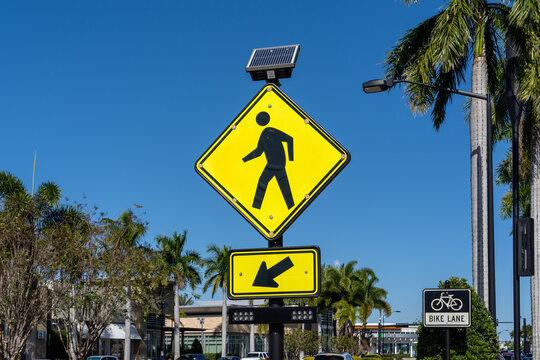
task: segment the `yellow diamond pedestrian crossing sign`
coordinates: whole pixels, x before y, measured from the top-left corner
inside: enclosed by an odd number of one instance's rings
[[[342,146],[274,84],[267,84],[259,92],[196,162],[195,167],[196,171],[249,222],[268,240],[278,238],[313,200],[350,161],[350,153]]]

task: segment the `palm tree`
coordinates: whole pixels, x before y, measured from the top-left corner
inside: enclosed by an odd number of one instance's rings
[[[145,224],[136,218],[136,216],[131,209],[122,213],[117,220],[113,220],[106,218],[103,220],[107,225],[108,230],[111,234],[111,239],[118,242],[118,246],[126,252],[140,245],[139,240],[146,234],[147,228]],[[129,282],[126,288],[126,305],[125,328],[124,360],[131,360],[131,316],[132,312],[131,289],[131,285]]]
[[[183,249],[187,240],[186,231],[179,235],[175,230],[171,237],[163,235],[158,236],[156,240],[160,247],[161,253],[161,258],[164,264],[166,271],[171,274],[174,282],[174,360],[178,359],[180,355],[179,332],[179,291],[184,289],[187,284],[194,290],[201,281],[200,275],[196,266],[201,262],[200,256],[197,252]]]
[[[386,301],[387,291],[374,285],[379,281],[372,269],[366,268],[358,271],[357,275],[360,280],[361,285],[361,289],[358,293],[359,297],[359,317],[362,323],[361,341],[363,350],[369,348],[368,341],[366,337],[367,332],[366,328],[368,319],[371,315],[373,310],[378,308],[379,312],[383,312],[389,317],[391,313],[391,306]]]
[[[335,316],[337,320],[337,325],[339,329],[342,329],[343,335],[347,336],[352,337],[355,323],[358,317],[359,307],[344,300],[341,300],[334,304],[334,307],[336,310]]]
[[[367,349],[368,347],[366,335],[367,320],[374,309],[378,309],[390,316],[391,310],[390,306],[385,300],[387,295],[387,291],[374,285],[379,281],[373,270],[369,268],[355,269],[357,261],[352,261],[346,264],[342,264],[338,269],[331,266],[325,266],[323,270],[323,277],[321,295],[317,300],[319,305],[319,309],[323,311],[333,309],[337,320],[337,327],[345,335],[352,336],[355,322],[359,319],[363,324],[361,336],[362,348]]]
[[[204,273],[206,280],[203,286],[203,291],[206,292],[211,285],[212,289],[212,298],[217,291],[219,287],[222,289],[222,329],[221,352],[221,356],[226,356],[227,326],[227,313],[226,294],[227,280],[228,258],[231,248],[224,245],[221,249],[215,244],[210,244],[207,249],[207,253],[209,253],[210,257],[203,260],[203,265],[206,269]]]
[[[502,4],[488,2],[484,0],[450,0],[440,12],[407,32],[392,50],[385,61],[388,77],[426,83],[445,88],[455,88],[465,80],[467,65],[472,59],[471,84],[471,91],[478,94],[494,94],[494,88],[497,84],[497,64],[501,62],[499,35],[504,26],[509,8]],[[473,249],[473,284],[479,295],[488,303],[487,251],[488,247],[487,230],[488,225],[486,139],[483,131],[486,127],[486,107],[483,100],[472,99],[470,106],[471,182],[472,237]],[[432,107],[431,114],[434,126],[438,130],[445,119],[447,105],[453,94],[409,83],[406,93],[413,110],[424,112]],[[417,0],[404,0],[407,5],[418,2]]]
[[[323,272],[323,280],[321,286],[321,295],[318,299],[318,306],[321,311],[333,310],[335,315],[338,313],[344,315],[350,311],[345,310],[350,306],[354,307],[358,305],[356,302],[356,296],[360,287],[358,271],[355,267],[358,261],[351,261],[346,264],[341,264],[339,268],[335,268],[331,266],[325,266]],[[340,329],[341,332],[346,333],[346,326],[350,326],[350,322],[345,322],[340,325],[338,321],[335,330]]]

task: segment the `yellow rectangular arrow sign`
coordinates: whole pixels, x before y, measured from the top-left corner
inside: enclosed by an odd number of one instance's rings
[[[320,275],[321,268],[320,249],[316,246],[309,247],[292,247],[233,250],[229,253],[228,272],[228,298],[233,299],[245,299],[279,297],[319,297],[321,280]]]

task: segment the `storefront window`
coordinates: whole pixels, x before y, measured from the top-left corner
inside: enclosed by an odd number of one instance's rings
[[[205,333],[205,343],[204,341],[205,347],[204,352],[207,353],[217,353],[221,354],[221,335],[206,335]]]
[[[244,356],[249,348],[249,336],[239,335],[228,335],[227,351],[227,355]]]

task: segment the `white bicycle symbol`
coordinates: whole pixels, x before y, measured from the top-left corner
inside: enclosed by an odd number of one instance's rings
[[[441,292],[440,298],[436,298],[431,302],[431,306],[434,311],[440,311],[443,307],[443,305],[445,305],[447,309],[451,309],[455,311],[459,311],[463,306],[463,302],[459,299],[454,299],[454,295],[450,294],[445,296]]]

